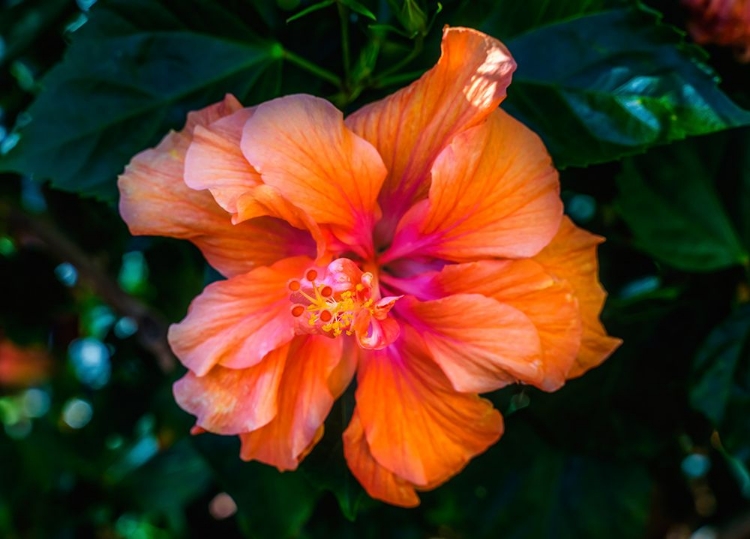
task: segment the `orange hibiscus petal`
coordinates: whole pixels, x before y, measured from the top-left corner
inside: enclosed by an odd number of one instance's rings
[[[228,116],[206,126],[197,126],[185,158],[185,183],[190,187],[197,190],[208,189],[222,208],[233,214],[237,213],[236,200],[249,189],[262,183],[258,173],[247,160],[240,149],[240,142],[244,126],[255,110],[250,108],[239,110]]]
[[[323,264],[330,238],[307,213],[295,206],[275,188],[267,185],[259,185],[248,190],[236,200],[236,220],[243,221],[260,217],[273,217],[281,219],[293,227],[303,230],[307,230],[317,245],[317,260],[319,264]]]
[[[441,55],[438,64],[409,86],[380,101],[364,107],[347,118],[346,123],[356,133],[374,145],[384,160],[388,173],[379,199],[385,215],[386,228],[392,229],[403,213],[417,200],[424,197],[429,187],[429,176],[433,161],[457,133],[482,121],[504,98],[516,64],[503,44],[487,35],[471,29],[445,27],[443,34]]]
[[[550,244],[536,256],[535,260],[543,266],[548,273],[567,282],[572,286],[579,303],[583,326],[582,341],[578,356],[567,377],[574,378],[599,365],[623,342],[619,339],[608,336],[599,318],[607,294],[599,283],[598,276],[597,246],[603,239],[575,226],[569,218],[564,217],[558,232]]]
[[[342,113],[325,100],[305,95],[295,95],[277,99],[261,104],[245,125],[241,146],[246,157],[261,174],[264,183],[278,189],[284,197],[310,215],[318,224],[329,224],[340,239],[363,249],[362,255],[372,255],[371,229],[380,212],[377,203],[377,196],[386,173],[381,158],[372,146],[345,127]]]
[[[277,395],[290,345],[286,344],[274,350],[264,357],[261,362],[248,368],[232,369],[216,365],[203,376],[198,376],[190,371],[173,385],[173,391],[176,401],[181,408],[197,417],[196,426],[213,433],[228,435],[233,435],[260,428],[269,423],[277,414]]]
[[[361,354],[357,378],[356,406],[371,454],[376,461],[394,474],[418,487],[431,488],[445,481],[463,468],[472,457],[484,451],[500,437],[503,429],[502,419],[490,402],[475,395],[457,392],[437,364],[431,359],[421,343],[415,330],[404,325],[400,340],[385,349]]]
[[[566,281],[553,277],[537,262],[527,259],[514,261],[486,261],[446,266],[430,285],[438,295],[459,294],[481,294],[522,312],[535,326],[541,345],[541,357],[540,374],[537,380],[523,380],[549,392],[562,386],[581,346],[582,328],[580,309],[573,287]]]
[[[435,300],[420,302],[411,297],[403,298],[397,305],[398,312],[418,331],[433,358],[450,380],[455,389],[462,392],[488,392],[518,381],[536,385],[542,384],[544,379],[540,340],[535,326],[524,313],[515,308],[479,294],[458,294]]]
[[[370,497],[395,505],[405,507],[416,507],[420,502],[413,485],[400,478],[379,464],[371,454],[358,413],[355,409],[350,423],[343,435],[345,458],[353,474],[362,485]]]
[[[188,239],[199,247],[210,264],[227,277],[251,271],[257,265],[269,265],[283,258],[304,254],[315,255],[315,244],[307,232],[296,229],[277,219],[265,217],[236,226],[232,225],[230,216],[214,200],[209,192],[190,189],[183,181],[184,158],[196,127],[207,124],[240,109],[241,105],[230,95],[224,101],[197,112],[190,113],[185,127],[182,131],[168,134],[156,148],[147,150],[135,156],[117,182],[120,192],[120,213],[134,235],[159,235]]]
[[[275,419],[261,428],[241,435],[242,444],[241,457],[245,460],[257,460],[275,466],[282,471],[296,469],[299,463],[321,436],[323,424],[334,402],[352,378],[356,364],[350,351],[344,354],[344,339],[333,339],[323,336],[306,336],[295,338],[290,349],[278,396],[278,413]]]
[[[487,257],[519,258],[536,255],[550,241],[557,231],[562,215],[558,175],[542,142],[534,133],[503,111],[498,109],[485,123],[457,135],[449,146],[439,155],[432,169],[432,183],[428,199],[414,206],[399,224],[392,247],[385,255],[386,260],[406,256],[426,255],[454,261],[469,261]]]
[[[293,259],[285,259],[269,267],[260,267],[248,273],[210,284],[191,304],[186,317],[183,321],[170,327],[168,337],[172,349],[182,363],[199,376],[203,376],[216,364],[235,369],[249,367],[260,362],[265,355],[293,338],[294,334],[287,283],[290,279],[298,277],[313,262],[307,257],[298,257]]]

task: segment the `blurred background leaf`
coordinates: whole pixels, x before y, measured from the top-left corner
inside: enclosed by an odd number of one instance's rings
[[[503,107],[542,136],[558,167],[582,166],[614,160],[623,156],[641,152],[652,146],[750,123],[750,114],[736,106],[718,87],[716,78],[699,49],[683,43],[682,36],[673,29],[660,23],[657,14],[638,8],[624,8],[589,15],[540,28],[509,41],[508,45],[519,66],[508,90],[508,98]]]
[[[146,1],[110,1],[94,8],[92,19],[76,34],[63,62],[49,73],[41,83],[44,90],[31,108],[19,132],[20,140],[0,161],[0,167],[51,180],[55,187],[111,201],[118,195],[114,180],[135,153],[156,143],[171,128],[181,127],[187,112],[220,100],[228,92],[246,102],[258,102],[272,97],[277,90],[271,65],[278,62],[282,53],[277,44],[262,39],[229,9],[218,3],[157,3]]]
[[[635,246],[646,251],[652,256],[685,271],[711,271],[748,263],[749,256],[721,200],[714,178],[721,178],[723,184],[737,182],[738,178],[719,174],[726,158],[725,138],[702,137],[689,140],[655,150],[643,156],[624,159],[622,172],[616,178],[620,193],[617,201],[618,210],[633,231]]]

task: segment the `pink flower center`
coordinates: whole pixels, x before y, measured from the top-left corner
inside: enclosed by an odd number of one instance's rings
[[[341,258],[334,261],[325,268],[309,268],[302,278],[290,280],[287,285],[292,303],[291,312],[295,322],[295,333],[300,334],[319,334],[334,338],[343,335],[356,335],[361,347],[374,349],[381,348],[391,343],[398,336],[397,323],[388,317],[389,312],[399,297],[378,298],[379,293],[372,273],[364,272],[350,259]]]

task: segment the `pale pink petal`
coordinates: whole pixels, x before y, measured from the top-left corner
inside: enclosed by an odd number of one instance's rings
[[[237,213],[236,200],[250,189],[262,183],[259,175],[243,155],[240,144],[244,126],[255,110],[247,107],[206,126],[197,126],[193,134],[193,139],[188,149],[185,159],[185,183],[190,187],[197,190],[208,189],[222,208],[233,215]]]
[[[224,101],[188,115],[188,122],[182,131],[169,133],[156,148],[147,150],[135,156],[117,182],[120,192],[120,213],[134,235],[159,235],[188,239],[199,247],[209,262],[225,276],[242,274],[260,265],[268,265],[287,257],[301,255],[315,256],[315,242],[306,231],[298,230],[278,219],[265,217],[234,226],[230,215],[217,204],[209,192],[190,189],[183,181],[184,157],[195,129],[241,109],[241,105],[230,95]]]

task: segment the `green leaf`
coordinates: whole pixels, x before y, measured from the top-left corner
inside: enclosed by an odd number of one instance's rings
[[[622,5],[625,1],[619,0],[509,0],[499,2],[495,0],[465,0],[451,16],[452,24],[472,27],[485,32],[502,40],[507,40],[532,29],[557,22],[582,16]]]
[[[622,172],[616,177],[620,193],[615,203],[619,212],[633,231],[635,246],[656,258],[684,271],[712,271],[748,262],[748,255],[730,221],[714,185],[719,176],[721,141],[713,145],[711,138],[701,137],[654,150],[645,155],[624,160]]]
[[[374,21],[376,20],[376,16],[372,12],[359,2],[356,0],[340,0],[341,4],[343,4],[356,13],[370,19]]]
[[[211,482],[211,473],[205,461],[188,440],[180,440],[177,444],[158,454],[147,463],[125,477],[117,487],[128,495],[134,505],[150,512],[158,512],[172,516],[173,522],[182,524],[179,518],[172,515],[182,515],[187,505],[206,492]],[[182,534],[188,530],[181,529]]]
[[[238,438],[208,434],[203,434],[192,439],[194,445],[204,457],[214,471],[217,481],[234,500],[238,507],[238,517],[243,530],[251,537],[263,538],[270,537],[282,539],[289,537],[297,537],[301,529],[310,517],[317,501],[318,493],[308,482],[302,474],[293,472],[281,473],[269,466],[255,462],[244,462],[240,460]]]
[[[328,7],[334,4],[336,0],[324,0],[320,2],[306,8],[287,19],[286,22],[289,23],[297,20],[306,16],[311,13]]]
[[[49,178],[57,188],[110,200],[117,198],[116,177],[135,153],[157,142],[171,128],[181,128],[187,112],[221,100],[226,93],[232,93],[245,103],[253,103],[272,96],[264,90],[275,83],[264,76],[269,67],[279,62],[280,46],[255,39],[251,30],[239,23],[219,3],[185,2],[152,3],[145,0],[114,0],[94,7],[91,19],[75,37],[63,61],[43,79],[44,90],[28,111],[32,121],[20,129],[20,142],[5,156],[0,158],[0,169],[30,174],[41,180]]]
[[[525,424],[515,421],[499,443],[474,461],[446,488],[438,490],[434,495],[439,503],[430,516],[435,525],[472,530],[471,537],[479,539],[501,537],[505,539],[528,538],[572,539],[602,537],[617,539],[643,538],[649,513],[651,483],[645,465],[632,461],[617,461],[566,453],[548,444]]]
[[[690,389],[690,403],[693,408],[703,413],[718,430],[723,444],[730,454],[743,461],[746,467],[750,466],[750,384],[750,305],[744,305],[711,332],[697,353],[694,361],[693,376],[694,381]]]
[[[684,44],[680,34],[660,22],[653,12],[631,8],[598,13],[540,28],[507,43],[518,65],[503,107],[539,134],[544,140],[558,167],[581,166],[614,160],[623,156],[642,152],[652,146],[684,138],[750,124],[750,113],[739,108],[718,88],[716,76],[704,62],[700,49]]]

